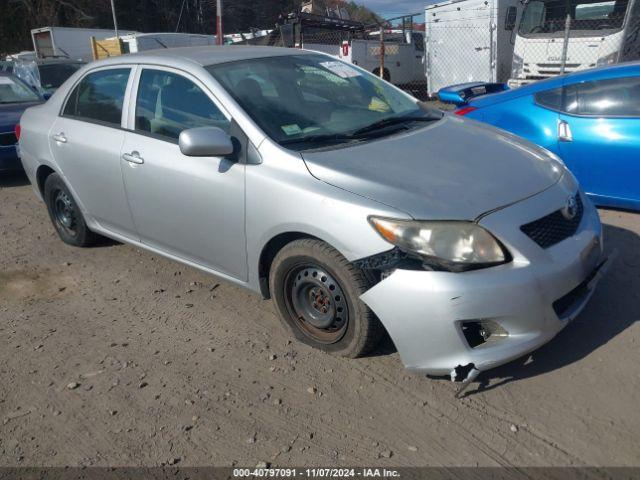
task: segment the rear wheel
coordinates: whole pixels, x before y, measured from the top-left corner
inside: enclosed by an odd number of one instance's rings
[[[285,325],[300,341],[316,348],[344,356],[353,358],[364,354],[376,345],[383,331],[382,327],[373,313],[359,298],[369,287],[370,283],[365,274],[350,263],[337,251],[322,241],[311,239],[305,239],[293,242],[287,245],[278,253],[271,267],[270,282],[270,290],[279,314]]]
[[[46,178],[44,189],[44,199],[53,225],[62,241],[70,245],[81,247],[86,247],[95,244],[98,236],[89,229],[79,208],[72,195],[58,174],[53,173]]]

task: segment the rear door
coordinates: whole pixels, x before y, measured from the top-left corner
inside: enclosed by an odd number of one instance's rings
[[[492,63],[494,28],[492,21],[492,2],[484,1],[465,2],[465,8],[458,7],[454,4],[444,4],[439,8],[427,11],[428,61],[427,68],[429,93],[432,94],[446,86],[474,81],[495,81]]]
[[[161,67],[142,67],[132,94],[135,99],[135,109],[130,112],[127,131],[121,151],[124,183],[137,231],[142,242],[154,248],[244,281],[247,277],[245,230],[245,164],[230,157],[189,157],[182,154],[178,145],[179,134],[185,129],[206,126],[215,126],[233,134],[241,149],[246,150],[246,139],[232,122],[230,116],[201,82],[182,71]]]
[[[596,196],[607,197],[623,202],[627,200],[640,201],[640,76],[590,81],[566,86],[565,112],[560,114],[559,135],[559,148],[561,157],[569,164],[578,165],[578,178],[586,191]]]
[[[49,140],[51,151],[67,182],[84,211],[107,230],[128,237],[135,237],[135,230],[124,191],[120,161],[120,151],[124,141],[124,132],[122,128],[122,120],[125,115],[124,101],[131,77],[131,67],[119,66],[93,70],[85,75],[72,90],[66,101],[61,114],[54,123],[49,133]]]

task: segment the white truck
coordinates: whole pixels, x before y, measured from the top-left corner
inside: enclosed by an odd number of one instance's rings
[[[640,0],[531,0],[526,2],[515,40],[512,75],[509,83],[512,88],[560,74],[564,63],[564,73],[615,63],[640,59]]]
[[[446,86],[470,82],[506,82],[509,78],[512,68],[514,30],[520,18],[523,9],[520,0],[448,0],[425,7],[426,47],[426,66],[428,90],[429,95],[433,95]]]
[[[133,53],[150,50],[181,47],[215,45],[216,41],[215,37],[211,35],[180,33],[133,33],[119,36],[123,43],[124,53]]]
[[[89,62],[93,60],[93,55],[91,45],[91,36],[99,40],[115,36],[115,30],[57,27],[43,27],[31,30],[31,34],[35,52],[38,59],[55,58],[66,58],[74,60],[81,60]],[[134,31],[123,31],[118,33],[124,35],[135,33]]]
[[[303,12],[289,14],[269,35],[253,40],[248,40],[246,43],[297,48],[322,52],[355,64],[377,75],[380,75],[380,32],[369,32],[363,23],[333,16],[326,16]],[[383,77],[394,84],[417,89],[415,94],[425,91],[425,70],[424,33],[405,29],[398,32],[385,34],[384,49],[385,56]]]

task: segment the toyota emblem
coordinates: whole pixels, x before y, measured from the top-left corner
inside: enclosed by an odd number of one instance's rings
[[[566,201],[566,205],[562,210],[562,215],[568,220],[573,220],[578,213],[578,204],[574,196],[569,196]]]

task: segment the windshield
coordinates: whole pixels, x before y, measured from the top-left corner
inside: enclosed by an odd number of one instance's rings
[[[329,143],[353,139],[353,135],[363,133],[375,124],[382,129],[401,123],[406,116],[408,124],[415,117],[424,117],[425,113],[419,108],[417,102],[392,86],[376,77],[327,56],[309,54],[305,55],[292,55],[246,60],[210,66],[208,70],[267,134],[278,143],[288,145],[316,143]]]
[[[524,35],[557,33],[561,34],[565,29],[565,25],[567,14],[571,19],[570,31],[597,31],[598,35],[611,31],[622,29],[627,7],[628,0],[532,0],[526,4],[520,25],[519,34]]]
[[[68,64],[58,64],[40,65],[38,66],[41,87],[46,90],[55,89],[59,87],[74,73],[83,65],[75,62]]]
[[[7,76],[0,76],[0,104],[14,103],[35,102],[40,100],[39,96],[31,90],[24,84],[18,80]]]

